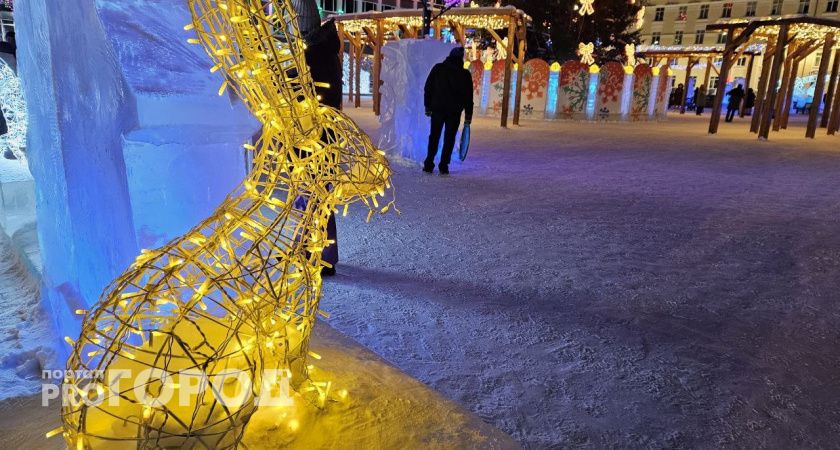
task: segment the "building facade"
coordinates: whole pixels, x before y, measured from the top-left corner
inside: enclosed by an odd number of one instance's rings
[[[643,25],[641,31],[641,48],[651,45],[678,48],[682,47],[723,45],[725,41],[725,34],[705,30],[707,25],[722,19],[733,18],[773,16],[795,14],[804,14],[835,19],[840,19],[838,11],[839,0],[768,0],[700,1],[649,0],[645,8]],[[750,80],[746,80],[749,62],[749,57],[742,57],[735,65],[727,82],[728,86],[736,84],[756,85],[761,66],[761,58],[756,56]],[[820,59],[822,55],[817,51],[804,60],[800,66],[797,76],[800,80],[815,76]],[[684,84],[687,59],[680,58],[669,61],[675,76],[674,84]],[[689,92],[693,92],[693,87],[702,83],[705,77],[706,65],[703,61],[692,70]],[[710,93],[714,93],[720,84],[716,74],[721,64],[718,57],[711,72],[709,87]]]
[[[374,11],[383,11],[397,9],[416,9],[422,7],[422,0],[317,0],[323,15],[338,14],[345,14]],[[444,3],[441,1],[431,1],[432,4],[439,4]]]

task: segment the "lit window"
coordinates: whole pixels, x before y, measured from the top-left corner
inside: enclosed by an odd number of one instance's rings
[[[687,16],[688,8],[687,6],[680,6],[678,12],[677,20],[680,21],[685,21],[687,20]]]

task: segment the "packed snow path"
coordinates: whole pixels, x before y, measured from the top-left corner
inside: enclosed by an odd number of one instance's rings
[[[525,126],[499,130],[496,120],[482,119],[474,124],[472,154],[465,165],[453,165],[453,177],[426,176],[417,169],[399,169],[395,178],[401,214],[378,219],[372,230],[358,213],[339,221],[341,258],[337,277],[326,282],[323,307],[333,315],[329,323],[411,374],[495,424],[529,448],[807,448],[836,446],[840,435],[840,166],[839,138],[822,136],[807,142],[798,126],[763,143],[747,132],[745,121],[722,125],[721,135],[707,136],[706,123],[687,116],[664,124],[612,124],[523,122]],[[368,109],[350,112],[375,136],[378,128]]]

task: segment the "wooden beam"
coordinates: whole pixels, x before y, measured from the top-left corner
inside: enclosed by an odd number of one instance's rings
[[[825,77],[828,69],[828,65],[830,58],[831,51],[834,45],[834,34],[829,32],[826,36],[823,46],[822,55],[818,71],[813,100],[806,131],[806,137],[813,139],[815,135],[818,124],[819,109],[824,91],[825,85]]]
[[[510,49],[504,43],[504,41],[498,34],[495,30],[488,28],[486,29],[496,42],[497,43],[497,47],[502,47],[508,53]]]
[[[833,100],[835,95],[837,95],[836,91],[837,83],[838,71],[840,71],[840,49],[835,51],[831,72],[829,79],[829,86],[827,92],[825,104],[820,125],[821,128],[827,128],[830,116],[833,112]]]
[[[339,109],[343,109],[343,91],[344,71],[344,66],[345,38],[344,27],[341,23],[337,24],[337,29],[339,37],[339,41],[340,45],[339,50],[339,60],[342,73],[342,84],[339,98],[342,100],[339,105]]]
[[[726,79],[729,75],[729,70],[735,62],[733,55],[735,55],[739,47],[749,39],[755,29],[752,23],[737,36],[733,38],[734,28],[731,28],[726,34],[726,46],[723,52],[723,62],[720,66],[720,73],[718,76],[718,89],[715,93],[715,101],[712,107],[712,117],[709,123],[709,134],[716,134],[720,124],[720,114],[723,107],[723,98],[726,88]]]
[[[513,51],[506,51],[506,57],[503,94],[502,99],[501,124],[502,127],[507,127],[510,105],[510,92],[512,84],[512,71]],[[512,16],[509,20],[508,31],[508,50],[511,50],[514,42],[515,25],[516,25],[515,19]]]
[[[347,79],[348,87],[348,101],[353,102],[355,97],[354,93],[355,87],[355,71],[356,55],[355,44],[352,37],[352,33],[348,37],[350,44],[348,51],[349,63],[348,80]]]
[[[518,51],[517,60],[518,70],[515,91],[515,95],[514,101],[515,103],[514,110],[513,125],[520,125],[521,104],[521,98],[524,75],[524,69],[526,46],[525,28],[521,24],[517,23],[517,30],[516,34],[518,42]]]
[[[755,55],[753,54],[749,56],[749,60],[748,64],[746,77],[745,82],[745,93],[748,93],[751,87],[751,81],[753,74],[754,63]],[[745,117],[746,113],[746,101],[742,105],[740,112],[740,116],[741,118]]]
[[[355,93],[354,105],[357,109],[361,107],[361,72],[362,60],[364,56],[364,46],[361,42],[361,39],[359,39],[359,45],[357,49],[356,61],[355,82],[356,86]]]
[[[683,93],[680,99],[680,114],[685,114],[686,109],[686,105],[689,87],[691,72],[695,65],[699,61],[689,56],[687,62]]]
[[[778,82],[782,64],[785,57],[785,50],[788,41],[787,37],[789,27],[787,23],[780,25],[777,43],[775,50],[771,69],[768,80],[768,87],[769,93],[767,99],[767,107],[764,109],[759,129],[759,138],[767,139],[770,131],[772,110],[776,100],[776,86]]]
[[[380,115],[381,97],[381,92],[380,88],[381,80],[382,49],[384,33],[383,21],[381,19],[376,21],[376,32],[368,27],[363,28],[373,49],[373,62],[372,85],[372,94],[373,110],[375,115]]]
[[[758,87],[755,106],[752,114],[750,132],[757,133],[759,129],[760,120],[763,110],[767,104],[766,99],[769,74],[775,50],[775,41],[768,43],[765,48],[765,53],[762,59],[762,67],[758,83]]]
[[[779,96],[775,105],[774,106],[773,131],[779,131],[780,129],[782,120],[784,116],[785,107],[789,109],[790,105],[788,102],[790,97],[792,84],[790,82],[792,72],[798,68],[793,65],[794,60],[789,54],[788,57],[784,63],[781,85],[779,89],[780,96]]]
[[[835,94],[827,129],[827,135],[834,135],[840,128],[840,91]]]
[[[780,92],[785,94],[779,101],[780,106],[777,110],[777,115],[774,121],[774,131],[778,131],[777,121],[782,129],[786,129],[789,119],[790,109],[792,105],[792,100],[795,88],[796,73],[802,60],[816,50],[819,46],[813,39],[801,44],[793,51],[789,53],[786,63],[787,71],[783,77],[782,88]]]

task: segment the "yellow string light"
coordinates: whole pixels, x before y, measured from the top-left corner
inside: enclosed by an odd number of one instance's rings
[[[307,349],[321,294],[321,251],[327,244],[327,221],[337,205],[362,202],[370,211],[387,212],[394,199],[381,208],[376,198],[391,188],[389,163],[356,124],[339,111],[319,105],[304,55],[304,48],[290,0],[188,0],[194,22],[185,28],[198,34],[189,41],[203,46],[225,79],[219,91],[233,90],[264,127],[260,139],[248,149],[254,152],[254,171],[212,215],[183,236],[159,249],[141,252],[134,264],[108,287],[94,310],[87,314],[80,334],[68,363],[68,374],[91,370],[89,378],[66,377],[65,382],[75,393],[96,392],[108,397],[103,403],[68,402],[62,409],[63,432],[69,448],[237,448],[261,393],[262,375],[271,370],[286,374],[295,390],[311,393],[312,400],[324,402],[331,383],[309,381],[307,357],[320,358]],[[232,407],[220,401],[232,384],[208,382],[207,388],[184,403],[179,397],[188,384],[173,375],[198,370],[211,379],[225,373],[248,376],[253,384],[242,389],[244,401]],[[133,376],[150,369],[152,374],[138,388],[108,384],[115,372],[129,370]],[[165,390],[176,390],[173,401],[149,400],[145,396],[162,399]],[[296,431],[300,424],[292,418],[287,428]]]

